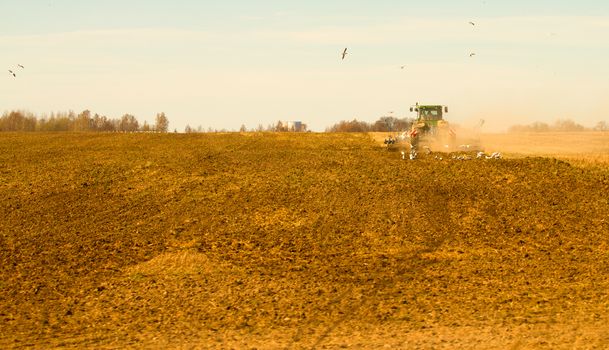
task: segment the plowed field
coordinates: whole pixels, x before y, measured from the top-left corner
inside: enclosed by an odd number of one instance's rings
[[[364,134],[0,134],[0,348],[8,348],[346,348],[423,348],[563,349],[609,347],[609,169],[600,165],[585,167],[550,158],[528,158],[460,161],[429,157],[405,162]]]

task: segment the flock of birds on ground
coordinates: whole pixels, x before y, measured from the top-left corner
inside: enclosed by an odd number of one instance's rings
[[[495,152],[488,154],[482,151],[477,151],[475,158],[468,154],[456,154],[452,155],[450,159],[463,161],[464,160],[483,159],[481,160],[488,159],[502,159],[503,157],[500,152]],[[431,155],[432,153],[431,149],[427,146],[424,147],[426,154]],[[445,158],[440,155],[435,155],[433,159],[441,161]],[[401,159],[406,159],[407,155],[405,151],[401,151]],[[410,159],[412,160],[417,157],[416,152],[411,155]]]
[[[348,52],[347,53],[347,48],[345,47],[341,54],[341,59],[344,60]],[[472,57],[477,54],[475,52],[471,52],[469,55],[469,57]],[[475,26],[475,23],[471,21],[467,22],[472,26]],[[400,69],[404,69],[406,66],[401,64]]]

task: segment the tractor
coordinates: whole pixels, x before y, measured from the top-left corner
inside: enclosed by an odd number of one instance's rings
[[[443,114],[448,113],[448,106],[436,105],[417,105],[409,107],[411,112],[416,112],[417,116],[412,125],[408,135],[410,139],[410,159],[416,159],[418,148],[421,142],[429,153],[431,147],[444,147],[447,151],[454,148],[456,138],[454,130],[450,127],[447,121],[443,119]]]

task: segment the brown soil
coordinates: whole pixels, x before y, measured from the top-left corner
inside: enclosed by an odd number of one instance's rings
[[[579,167],[553,158],[531,158],[462,161],[430,158],[404,162],[363,134],[234,134],[0,134],[0,348],[303,348],[540,349],[609,348],[609,170],[604,166]]]

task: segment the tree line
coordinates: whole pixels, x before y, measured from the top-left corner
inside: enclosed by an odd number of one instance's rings
[[[82,131],[95,132],[168,132],[169,121],[164,113],[158,113],[155,118],[155,122],[152,126],[145,121],[141,124],[132,114],[125,114],[119,118],[110,118],[96,113],[92,114],[90,110],[85,110],[77,114],[73,111],[65,112],[52,113],[48,116],[37,116],[33,113],[22,111],[16,111],[4,112],[0,118],[0,132],[22,132],[45,131],[73,131],[78,132]]]
[[[4,112],[0,118],[0,132],[63,131],[122,132],[168,132],[169,121],[164,112],[157,113],[154,124],[150,125],[145,120],[142,124],[132,114],[125,114],[119,118],[111,118],[86,110],[77,114],[73,111],[52,113],[48,115],[38,116],[30,112],[15,110],[16,111]],[[392,132],[410,129],[414,119],[384,116],[371,123],[355,119],[348,121],[344,120],[326,128],[325,132]],[[526,125],[514,125],[509,128],[508,132],[540,132],[573,131],[609,131],[609,123],[600,120],[593,128],[587,128],[569,119],[561,119],[551,124],[540,122],[536,122]],[[243,124],[239,130],[240,132],[253,131],[283,132],[290,131],[307,131],[307,124],[299,124],[299,130],[294,130],[294,125],[287,122],[279,121],[265,127],[260,123],[258,127],[248,130]],[[209,128],[205,130],[200,126],[196,128],[187,125],[184,132],[188,133],[199,132],[225,132],[225,129],[220,130]]]
[[[388,116],[382,116],[377,121],[370,123],[354,119],[350,121],[341,121],[327,128],[326,127],[326,132],[392,132],[396,131],[409,130],[414,120],[407,118],[399,118]]]
[[[401,119],[385,116],[372,123],[365,122],[354,119],[350,121],[341,121],[327,128],[325,132],[392,132],[411,129],[410,128],[414,120],[406,118]],[[588,128],[569,119],[560,119],[551,124],[540,122],[536,122],[526,125],[516,125],[509,127],[508,131],[516,133],[519,132],[562,132],[593,131],[609,131],[609,124],[605,121],[599,121],[593,128]]]
[[[609,131],[609,124],[605,121],[599,121],[593,128],[588,128],[569,119],[560,119],[551,124],[540,122],[536,122],[526,125],[517,125],[511,126],[507,131],[515,133],[528,132],[566,132],[589,131]]]
[[[308,132],[308,125],[304,123],[297,124],[284,121],[278,121],[274,124],[268,124],[265,128],[265,126],[259,123],[257,127],[248,129],[243,123],[238,131],[241,132]],[[187,124],[184,130],[185,133],[199,133],[230,132],[235,132],[235,130],[220,129],[216,129],[209,127],[205,130],[201,125],[195,128]]]

